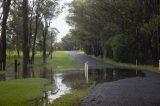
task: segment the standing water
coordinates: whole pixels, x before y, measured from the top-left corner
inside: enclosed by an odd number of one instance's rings
[[[63,82],[63,79],[62,74],[55,74],[54,77],[55,85],[57,89],[54,91],[56,92],[48,91],[48,98],[49,102],[51,102],[60,97],[63,95],[68,94],[66,93],[70,93],[71,88],[66,86]]]
[[[95,82],[97,83],[95,84],[101,83],[110,82],[122,79],[133,77],[143,77],[146,75],[143,72],[134,70],[118,69],[89,69],[88,72],[88,80],[86,83],[86,77],[83,75],[87,74],[83,71],[76,71],[76,70],[64,72],[63,74],[54,74],[53,76],[54,82],[54,86],[56,86],[56,90],[54,92],[52,91],[48,91],[47,94],[48,97],[47,98],[49,103],[51,103],[58,98],[62,97],[62,96],[72,92],[72,91],[77,90],[83,90],[88,89],[89,86]]]

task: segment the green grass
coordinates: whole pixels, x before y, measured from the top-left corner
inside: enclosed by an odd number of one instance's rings
[[[59,98],[54,101],[52,106],[75,106],[83,100],[87,93],[86,91],[75,91],[71,93],[63,96],[64,97]]]
[[[158,72],[159,74],[160,71],[158,67],[156,67],[148,65],[139,65],[137,66],[134,64],[125,63],[117,62],[115,60],[108,58],[103,58],[103,59],[99,57],[91,56],[89,57],[91,57],[98,60],[102,61],[108,64],[114,65],[116,67],[121,68],[134,69],[138,69],[142,70],[151,71]],[[84,55],[89,56],[87,55],[82,51],[78,53],[81,55]]]
[[[131,69],[137,69],[149,71],[160,72],[158,68],[159,67],[156,67],[148,65],[137,65],[137,66],[134,64],[125,63],[117,62],[112,59],[107,58],[103,59],[102,59],[98,57],[95,57],[91,56],[94,58],[109,64],[113,65],[118,68],[122,68]]]
[[[53,59],[49,59],[48,62],[48,66],[53,68],[55,70],[62,70],[76,68],[81,68],[84,66],[78,62],[73,58],[70,56],[68,52],[64,51],[57,51],[53,53]]]
[[[15,80],[0,82],[0,106],[30,106],[31,100],[35,99],[36,98],[41,96],[42,94],[43,89],[44,91],[44,84],[50,83],[49,82],[49,81],[45,79],[37,78],[35,79],[23,79]]]

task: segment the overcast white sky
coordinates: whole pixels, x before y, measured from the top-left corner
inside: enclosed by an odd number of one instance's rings
[[[59,31],[60,32],[57,36],[57,42],[60,42],[62,37],[64,37],[69,31],[69,30],[71,27],[67,24],[65,19],[68,14],[69,14],[68,9],[67,7],[55,20],[54,18],[51,24],[51,27],[56,27]],[[60,0],[60,4],[62,5],[66,3],[69,3],[74,0]]]

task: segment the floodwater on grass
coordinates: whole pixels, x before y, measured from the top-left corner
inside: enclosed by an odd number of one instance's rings
[[[48,68],[44,66],[41,66],[33,67],[32,66],[27,69],[29,69],[27,73],[27,77],[30,78],[45,78],[51,80],[52,80],[52,75],[53,77],[52,70],[53,69],[48,69]],[[9,71],[4,72],[0,72],[0,81],[11,80],[18,79],[22,79],[23,78],[23,74],[20,68],[19,70],[18,68],[17,72]]]
[[[70,93],[70,90],[71,88],[67,86],[67,85],[62,82],[63,80],[62,74],[55,74],[54,77],[55,84],[56,86],[56,90],[54,92],[50,91],[48,91],[48,98],[50,102],[51,102],[56,99],[62,96],[63,95],[68,94],[66,93]]]
[[[106,82],[110,82],[122,79],[133,77],[145,77],[145,74],[141,71],[132,70],[120,69],[89,69],[88,74],[88,78],[89,76],[88,82],[86,79],[84,73],[84,71],[76,70],[67,71],[63,73],[55,73],[54,77],[53,75],[54,82],[57,88],[55,91],[48,91],[47,94],[48,103],[54,103],[54,100],[61,97],[62,96],[66,94],[70,93],[74,90],[85,90],[89,88],[89,87],[95,83],[97,84]]]
[[[145,77],[145,74],[141,71],[134,70],[120,69],[89,69],[88,72],[88,80],[86,80],[85,73],[84,71],[80,70],[72,70],[61,73],[54,71],[51,68],[50,70],[45,67],[42,68],[37,71],[33,68],[31,67],[28,74],[30,76],[28,77],[35,78],[39,77],[42,78],[46,78],[50,80],[51,82],[51,86],[53,86],[53,89],[48,91],[46,90],[44,90],[44,95],[38,101],[40,101],[40,104],[44,106],[48,106],[50,103],[54,102],[54,100],[61,97],[62,96],[72,92],[74,90],[87,90],[92,85],[96,83],[97,84],[106,82],[110,82],[118,80],[123,79],[134,77]],[[14,75],[9,74],[9,75],[2,73],[4,74],[0,74],[0,80],[4,80],[13,79],[22,78],[22,76],[20,73],[12,74]],[[47,86],[46,84],[45,86]],[[35,101],[37,102],[37,100]]]

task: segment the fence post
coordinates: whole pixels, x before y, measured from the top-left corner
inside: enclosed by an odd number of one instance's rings
[[[87,81],[88,84],[88,62],[86,62],[85,65],[85,77]]]
[[[138,73],[137,67],[138,65],[138,60],[136,58],[136,77]]]
[[[159,71],[160,69],[160,59],[159,61]]]

